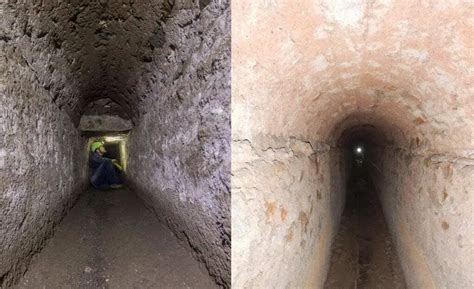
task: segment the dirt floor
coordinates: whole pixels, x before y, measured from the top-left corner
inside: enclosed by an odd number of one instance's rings
[[[384,218],[381,206],[366,171],[361,171],[355,174],[349,184],[349,191],[338,234],[333,245],[329,272],[325,285],[325,289],[406,289],[405,281],[396,252],[390,237],[387,225]]]
[[[81,197],[77,204],[65,218],[45,247],[35,258],[26,274],[15,288],[47,289],[66,288],[94,289],[99,288],[124,288],[128,289],[157,288],[169,289],[178,288],[197,288],[210,289],[218,287],[212,280],[203,266],[193,258],[190,249],[178,241],[166,226],[158,222],[156,218],[140,201],[134,193],[125,189],[112,191],[101,191],[91,190]]]

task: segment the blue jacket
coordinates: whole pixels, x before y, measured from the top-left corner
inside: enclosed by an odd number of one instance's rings
[[[99,153],[95,152],[90,155],[89,162],[89,175],[90,181],[93,186],[97,188],[103,188],[107,187],[111,185],[121,184],[122,182],[119,171],[115,167],[111,159],[103,157]]]

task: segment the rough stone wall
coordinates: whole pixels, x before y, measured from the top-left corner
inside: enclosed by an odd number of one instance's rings
[[[131,183],[161,219],[167,222],[177,235],[189,244],[217,282],[225,287],[230,287],[230,10],[228,1],[212,1],[207,6],[189,1],[178,1],[163,26],[160,45],[150,56],[152,61],[144,66],[141,78],[154,80],[139,83],[136,93],[146,96],[139,107],[143,114],[129,136],[129,159],[128,176]]]
[[[260,1],[233,1],[232,95],[233,168],[232,197],[233,209],[240,214],[233,221],[233,286],[252,288],[265,284],[267,288],[321,288],[328,262],[328,252],[342,204],[329,205],[328,199],[341,200],[340,190],[332,188],[334,182],[343,181],[341,168],[334,164],[342,157],[334,147],[337,139],[345,129],[364,124],[373,124],[386,139],[383,151],[376,159],[379,166],[384,168],[378,188],[391,229],[395,234],[397,247],[410,288],[472,288],[472,275],[469,270],[473,246],[466,241],[460,248],[458,240],[472,239],[472,227],[469,220],[473,217],[472,175],[474,107],[472,83],[473,79],[472,34],[472,5],[464,1]],[[289,224],[298,223],[299,211],[306,212],[311,205],[320,207],[307,216],[310,236],[295,235],[292,242],[314,244],[305,248],[285,244]],[[315,151],[328,146],[330,157],[312,165],[306,156],[295,158],[289,144],[292,138],[311,145]],[[287,219],[277,218],[277,211],[285,204],[298,203],[309,196],[310,201],[289,211]],[[249,256],[246,251],[265,258],[266,267],[248,266]],[[453,178],[442,174],[440,167],[453,166]],[[442,197],[445,187],[449,200],[440,207],[437,198]],[[276,214],[273,221],[266,220],[268,208]],[[435,157],[442,161],[426,166],[425,161]],[[327,219],[317,231],[320,216]],[[322,192],[322,199],[316,204],[318,192]],[[280,148],[276,154],[267,148]],[[286,274],[285,268],[290,268],[291,274]],[[240,151],[250,151],[247,156]]]
[[[89,103],[83,110],[79,123],[79,129],[82,131],[96,131],[100,132],[121,131],[127,131],[133,128],[133,124],[129,115],[120,104],[109,98],[100,98]]]
[[[36,50],[30,48],[35,45],[19,30],[17,25],[21,25],[21,20],[15,19],[14,13],[8,13],[3,4],[0,9],[1,13],[0,40],[0,193],[0,288],[7,288],[25,271],[33,255],[41,249],[44,242],[87,184],[85,144],[66,112],[60,109],[52,100],[51,92],[43,86],[41,79],[51,80],[51,76],[46,66],[38,70],[31,65],[31,60],[36,58]]]
[[[154,51],[161,46],[162,24],[178,1],[134,1],[124,0],[98,1],[94,0],[78,1],[40,1],[18,0],[2,4],[15,21],[12,25],[16,27],[19,36],[18,47],[35,52],[25,56],[31,68],[38,72],[37,77],[41,85],[51,93],[54,102],[68,113],[77,125],[82,114],[88,111],[88,105],[98,99],[109,98],[119,105],[129,118],[135,119],[139,116],[138,105],[143,95],[134,92],[142,82],[152,82],[153,80],[140,78],[142,66],[152,61],[151,57]],[[6,35],[3,40],[10,41],[10,36]],[[48,73],[40,73],[46,68]]]
[[[395,237],[403,265],[408,285],[412,288],[469,288],[474,286],[474,278],[468,265],[474,263],[474,245],[472,241],[474,227],[471,221],[473,215],[474,161],[471,153],[461,154],[421,154],[411,151],[386,148],[379,152],[380,156],[377,166],[381,170],[374,173],[382,202],[384,206],[384,211]]]
[[[68,23],[68,10],[59,8],[59,1],[2,1],[1,5],[2,15],[2,41],[17,48],[22,58],[17,62],[27,66],[31,70],[32,77],[31,81],[35,81],[50,97],[57,106],[64,110],[71,116],[78,115],[77,105],[81,91],[80,86],[81,78],[71,72],[82,66],[77,63],[80,58],[77,53],[84,44],[72,45],[77,35],[67,32],[73,25]]]
[[[330,241],[340,220],[340,215],[343,205],[343,182],[332,182],[332,179],[344,178],[344,171],[335,153],[329,151],[329,147],[315,144],[293,138],[287,139],[274,137],[270,139],[253,141],[234,139],[232,156],[232,207],[237,216],[232,219],[233,252],[232,283],[234,288],[320,288],[324,281],[327,268],[321,265],[329,257]],[[328,170],[330,161],[335,161],[334,171]],[[258,264],[258,266],[249,266],[249,264]]]
[[[118,116],[114,115],[82,115],[80,120],[79,127],[81,131],[89,131],[103,132],[101,133],[108,132],[120,132],[127,131],[133,128],[133,126],[130,120],[124,119]]]

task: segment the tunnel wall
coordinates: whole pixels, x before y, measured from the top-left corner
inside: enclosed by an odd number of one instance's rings
[[[338,180],[344,178],[345,169],[340,158],[341,153],[327,145],[313,143],[293,137],[287,138],[272,136],[261,136],[251,140],[234,138],[232,166],[233,177],[232,182],[232,204],[234,212],[239,212],[239,218],[232,218],[233,238],[233,285],[237,288],[321,288],[327,269],[326,261],[329,257],[330,243],[338,224],[343,206],[344,183]],[[247,264],[260,264],[256,268]],[[329,166],[333,161],[335,166]]]
[[[38,73],[44,73],[44,78],[52,77],[45,70],[35,71],[28,61],[36,55],[29,49],[34,43],[25,44],[31,40],[14,29],[6,30],[4,29],[18,26],[3,24],[13,19],[2,13],[2,34],[0,40],[0,188],[1,193],[0,204],[0,287],[7,288],[25,271],[33,255],[41,249],[47,237],[51,235],[54,228],[73,204],[80,192],[84,190],[87,184],[85,143],[72,123],[68,115],[54,103],[49,90],[45,89],[38,79]]]
[[[471,194],[474,185],[473,181],[474,163],[472,156],[459,151],[455,152],[432,153],[389,147],[377,149],[377,168],[372,168],[372,174],[384,208],[384,212],[389,224],[396,243],[409,288],[469,288],[474,285],[474,281],[468,267],[474,260],[473,253],[472,238],[473,226],[471,221],[473,211],[473,200]]]
[[[193,249],[198,259],[202,261],[218,283],[226,287],[230,287],[230,65],[230,10],[228,1],[212,1],[208,6],[182,2],[177,4],[164,26],[163,48],[156,50],[152,62],[146,67],[153,75],[141,75],[155,80],[147,86],[138,87],[137,92],[146,96],[139,110],[143,115],[130,134],[128,179],[139,194],[154,210],[159,218],[167,223],[177,235]]]
[[[377,185],[389,226],[393,234],[409,288],[472,288],[472,275],[469,271],[473,246],[462,240],[472,239],[472,174],[474,106],[472,95],[472,55],[469,51],[472,28],[472,12],[464,1],[311,1],[258,3],[246,0],[233,3],[232,60],[232,135],[233,141],[232,178],[232,204],[239,217],[233,219],[233,285],[237,287],[302,288],[322,288],[329,262],[329,251],[344,203],[343,194],[344,166],[337,162],[344,158],[334,143],[343,129],[356,125],[372,124],[389,137],[377,152],[376,164],[383,169]],[[264,269],[247,265],[261,263]]]

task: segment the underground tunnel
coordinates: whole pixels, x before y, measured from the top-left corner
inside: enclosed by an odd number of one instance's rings
[[[448,288],[461,289],[474,287],[471,265],[474,261],[473,231],[473,148],[474,100],[472,96],[472,22],[472,10],[461,1],[311,1],[258,3],[244,0],[232,3],[233,34],[232,38],[232,209],[239,213],[239,218],[232,218],[232,285],[238,288]],[[363,144],[364,158],[356,157],[354,149]]]
[[[230,288],[230,9],[228,1],[101,1],[86,1],[5,1],[0,4],[0,97],[0,187],[2,192],[0,203],[0,280],[1,288],[169,288],[188,286],[195,288]],[[103,138],[109,157],[118,159],[124,170],[125,187],[118,190],[97,191],[89,185],[88,161],[92,141]]]
[[[383,151],[389,147],[400,147],[395,140],[391,140],[374,124],[363,123],[371,117],[356,114],[346,118],[343,122],[348,122],[352,125],[344,130],[338,140],[334,142],[334,150],[339,150],[338,154],[330,160],[332,187],[336,187],[338,183],[342,184],[344,203],[339,228],[332,245],[329,269],[324,286],[328,289],[347,288],[407,288],[397,255],[386,222],[378,195],[382,195],[383,186],[376,187],[378,178],[384,177],[380,167],[383,157]]]

